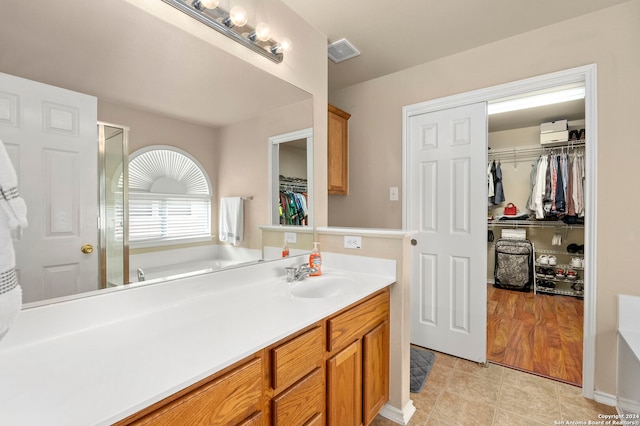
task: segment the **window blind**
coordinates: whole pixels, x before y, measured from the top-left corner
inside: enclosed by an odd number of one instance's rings
[[[148,194],[130,193],[129,202],[129,242],[149,242],[183,238],[208,237],[211,233],[211,222],[210,201],[209,197],[197,196],[178,196],[174,194],[166,195],[156,193]]]

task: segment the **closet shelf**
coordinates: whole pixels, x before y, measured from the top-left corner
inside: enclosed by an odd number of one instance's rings
[[[572,266],[569,264],[559,264],[553,265],[541,264],[537,262],[535,262],[535,266],[537,267],[548,268],[558,269],[569,270],[575,270],[577,271],[584,270],[584,267],[578,267]],[[542,252],[540,250],[536,250],[537,254],[538,253]],[[576,280],[571,280],[574,281]]]
[[[580,229],[584,228],[584,224],[567,224],[561,221],[537,220],[488,220],[488,226],[511,227],[515,228],[520,227],[559,227],[571,229],[575,228]]]
[[[574,253],[570,253],[566,251],[559,250],[541,249],[537,249],[536,247],[536,254],[547,254],[562,255],[578,257],[584,257],[584,254]],[[544,265],[539,265],[542,266],[546,266]]]
[[[543,144],[511,147],[507,148],[502,148],[490,149],[488,152],[489,158],[496,158],[501,156],[512,157],[515,153],[516,155],[527,154],[539,154],[546,151],[556,151],[568,148],[581,148],[585,146],[585,140],[577,140],[575,141],[563,141],[550,144]]]
[[[545,287],[537,287],[535,292],[542,293],[546,293],[560,295],[571,296],[580,298],[584,298],[584,291],[578,291],[570,289],[547,288]]]

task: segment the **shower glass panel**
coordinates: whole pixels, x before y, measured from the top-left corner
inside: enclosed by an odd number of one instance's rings
[[[103,288],[123,285],[129,282],[128,259],[128,211],[126,207],[128,202],[127,189],[128,149],[127,144],[128,128],[111,124],[99,123],[101,176],[100,182],[101,188],[101,232],[102,284]]]

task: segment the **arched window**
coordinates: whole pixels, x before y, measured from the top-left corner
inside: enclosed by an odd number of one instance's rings
[[[208,177],[199,163],[189,154],[175,147],[155,145],[141,149],[131,154],[129,164],[129,240],[133,246],[146,246],[189,242],[211,238],[211,187]]]

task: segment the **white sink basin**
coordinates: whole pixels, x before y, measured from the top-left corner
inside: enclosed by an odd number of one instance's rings
[[[289,291],[293,297],[314,299],[331,297],[354,292],[357,281],[346,277],[326,276],[309,277],[304,280],[291,283],[289,287]]]

